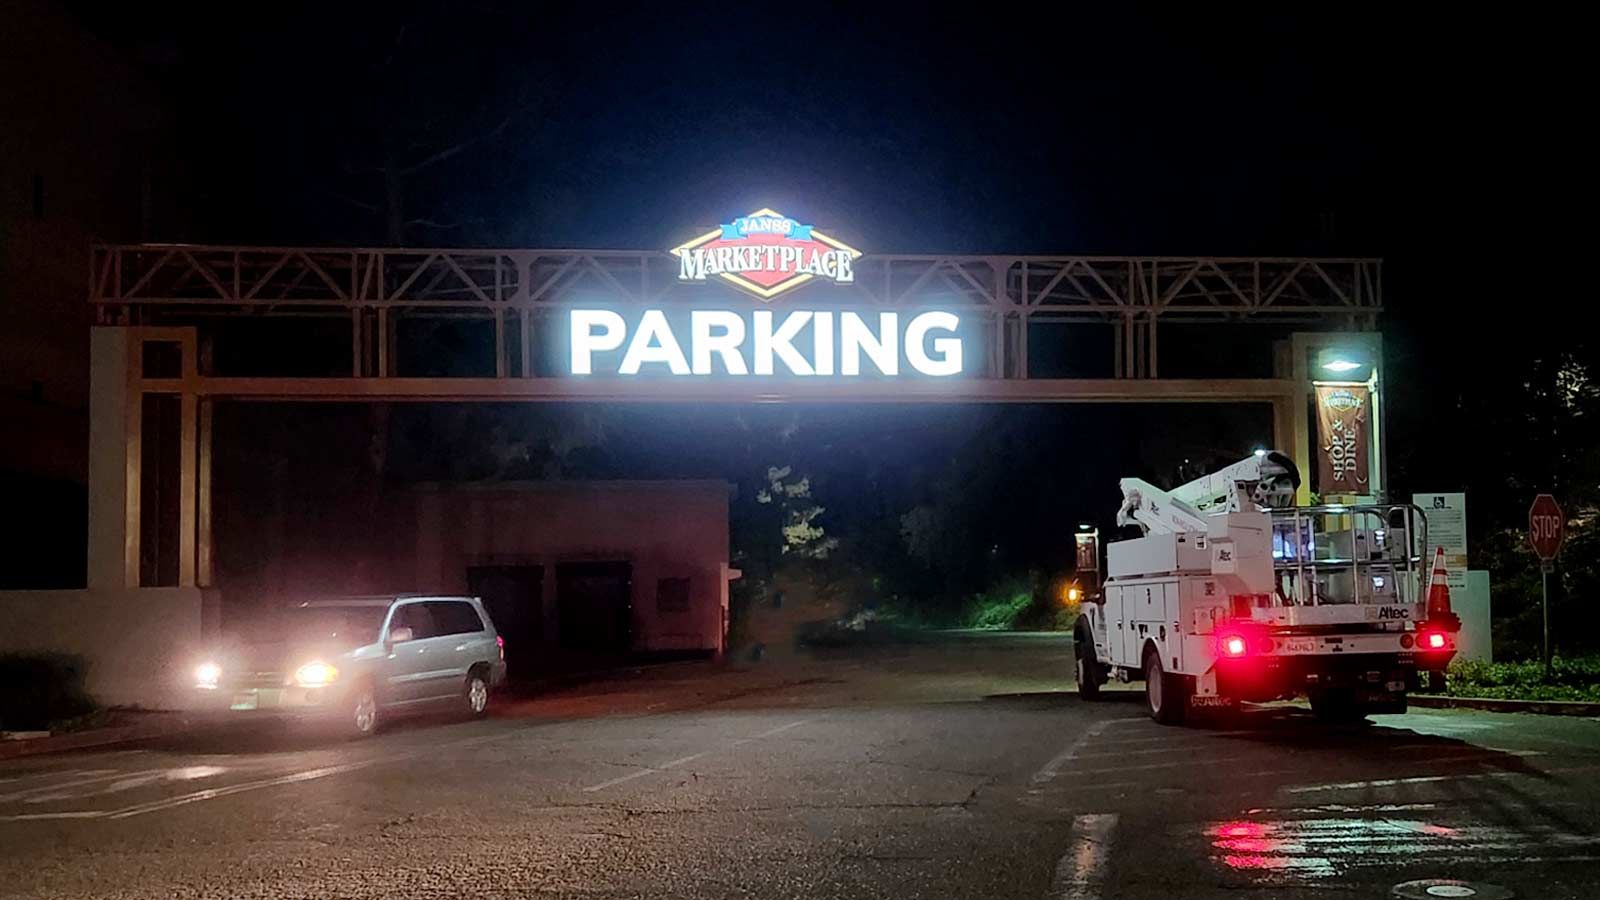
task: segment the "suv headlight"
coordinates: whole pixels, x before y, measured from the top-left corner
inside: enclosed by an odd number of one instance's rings
[[[321,687],[333,682],[338,676],[338,670],[332,666],[318,661],[305,664],[297,669],[294,675],[295,680],[298,685],[304,687]]]
[[[197,687],[210,689],[214,689],[219,682],[222,671],[221,666],[214,662],[208,661],[197,666],[193,673]]]

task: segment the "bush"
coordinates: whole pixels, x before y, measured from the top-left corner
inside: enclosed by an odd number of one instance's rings
[[[1057,599],[1047,585],[1034,576],[1009,579],[972,598],[965,612],[964,624],[970,628],[1001,630],[1013,629],[1030,630],[1070,630],[1077,617],[1076,604],[1064,604]]]
[[[1030,590],[1004,593],[987,593],[976,596],[971,603],[966,619],[969,627],[984,629],[1009,629],[1015,627],[1018,621],[1033,606],[1034,596]]]
[[[1600,702],[1600,656],[1586,656],[1567,659],[1557,657],[1552,660],[1551,677],[1546,681],[1541,661],[1494,663],[1463,660],[1454,661],[1448,668],[1447,694],[1451,696],[1533,700]]]
[[[84,688],[85,665],[81,658],[63,654],[0,654],[0,729],[12,731],[45,730],[58,723],[84,716],[96,709],[96,704]]]

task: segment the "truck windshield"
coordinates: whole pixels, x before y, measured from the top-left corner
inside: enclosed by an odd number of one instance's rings
[[[377,641],[387,608],[383,606],[318,606],[294,608],[288,618],[288,631],[291,638],[298,641],[332,645],[344,648],[352,648]]]

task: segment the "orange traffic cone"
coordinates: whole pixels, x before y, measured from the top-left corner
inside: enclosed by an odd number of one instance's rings
[[[1453,612],[1444,560],[1444,547],[1437,547],[1434,563],[1426,600],[1426,612],[1428,621],[1450,630],[1459,630],[1459,620]]]

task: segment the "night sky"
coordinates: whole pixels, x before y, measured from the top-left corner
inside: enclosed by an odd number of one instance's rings
[[[932,15],[924,8],[746,5],[733,9],[626,11],[469,4],[283,5],[231,25],[170,10],[97,11],[90,22],[150,60],[174,105],[194,195],[184,233],[216,241],[381,242],[386,223],[368,208],[383,199],[377,168],[405,168],[465,142],[468,148],[405,179],[407,218],[430,220],[406,229],[409,243],[611,247],[663,247],[685,228],[769,204],[883,252],[1375,253],[1417,212],[1419,176],[1439,162],[1414,153],[1446,111],[1428,90],[1418,22],[1318,14],[1239,15],[1091,7],[1048,14]]]

